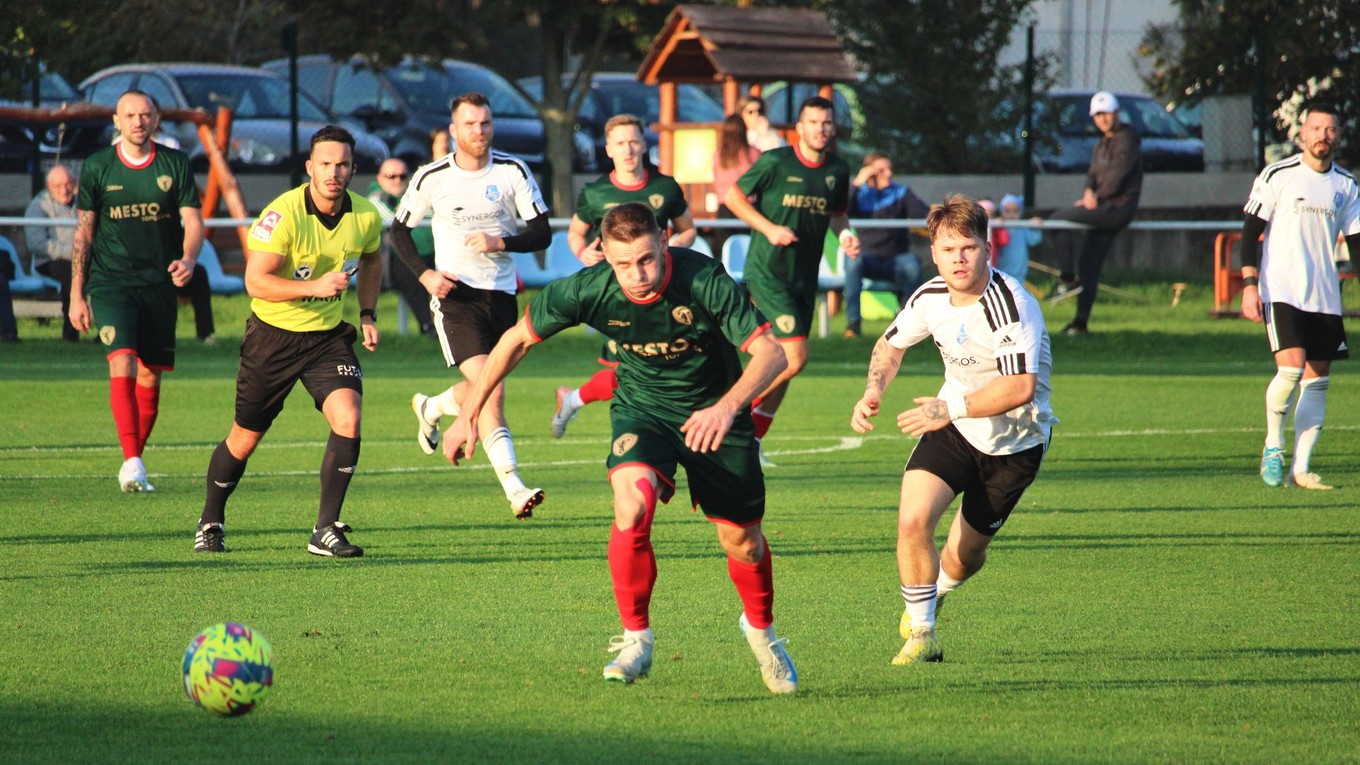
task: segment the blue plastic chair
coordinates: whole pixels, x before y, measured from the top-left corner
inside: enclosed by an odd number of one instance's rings
[[[220,295],[232,295],[239,294],[245,291],[244,278],[226,274],[221,265],[216,250],[210,241],[205,240],[197,261],[204,269],[208,276],[211,292]]]
[[[739,282],[743,281],[743,271],[750,240],[750,234],[735,234],[724,242],[722,250],[722,260],[725,268],[732,277]]]
[[[15,295],[39,295],[49,292],[59,292],[61,286],[57,281],[41,275],[25,273],[15,245],[7,238],[0,236],[0,249],[6,252],[14,270],[14,276],[9,283],[11,293]]]

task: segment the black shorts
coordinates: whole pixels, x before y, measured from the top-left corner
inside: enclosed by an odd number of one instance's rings
[[[515,325],[519,317],[516,295],[493,290],[482,290],[463,285],[453,290],[442,300],[432,297],[430,303],[433,321],[447,365],[451,367],[468,358],[488,354],[503,334]]]
[[[1290,348],[1303,348],[1307,360],[1326,361],[1348,359],[1346,338],[1342,316],[1304,311],[1286,303],[1275,302],[1265,305],[1264,317],[1271,353]]]
[[[974,448],[951,423],[946,428],[923,435],[909,458],[905,471],[922,470],[937,476],[947,484],[956,495],[963,495],[960,513],[971,527],[983,535],[992,536],[1002,527],[1024,492],[1037,476],[1046,447],[1041,445],[1010,455],[988,455]]]
[[[352,389],[362,395],[362,371],[352,346],[358,336],[353,325],[342,322],[333,329],[313,332],[295,332],[276,328],[252,315],[247,321],[245,334],[241,347],[241,361],[237,379],[235,421],[238,426],[256,432],[265,432],[284,407],[284,403],[296,382],[301,380],[319,412],[328,394],[341,389]]]

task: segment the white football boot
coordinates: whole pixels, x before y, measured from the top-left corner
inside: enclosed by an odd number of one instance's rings
[[[432,423],[426,418],[425,407],[429,399],[425,394],[415,393],[411,400],[411,407],[418,420],[418,434],[417,443],[426,455],[433,455],[439,447],[439,420],[437,416]]]
[[[797,690],[798,677],[794,664],[785,647],[786,638],[776,638],[773,626],[762,629],[751,626],[743,612],[739,620],[739,626],[757,660],[763,681],[771,692],[778,694],[794,694]]]
[[[123,492],[155,492],[155,487],[149,483],[147,475],[142,459],[138,457],[133,457],[126,460],[120,469],[118,477],[119,483]]]
[[[648,676],[651,668],[654,637],[650,627],[640,632],[627,632],[623,635],[612,637],[610,641],[609,652],[618,654],[615,658],[603,668],[603,676],[606,681],[613,682],[632,683],[638,678]]]

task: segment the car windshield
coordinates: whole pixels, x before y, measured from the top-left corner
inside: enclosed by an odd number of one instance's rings
[[[75,101],[80,98],[72,86],[62,77],[58,74],[52,73],[43,73],[39,80],[40,101],[47,102]],[[29,85],[25,85],[26,95],[31,88]]]
[[[1182,139],[1191,137],[1189,130],[1152,99],[1127,96],[1120,96],[1120,111],[1122,121],[1132,127],[1142,137]],[[1089,114],[1089,95],[1058,97],[1054,99],[1060,133],[1075,136],[1085,135],[1096,136],[1098,132]]]
[[[287,83],[272,77],[221,73],[181,74],[175,77],[190,106],[214,112],[220,105],[232,108],[236,119],[287,119],[289,115],[289,89]],[[299,93],[299,119],[311,122],[330,122],[324,110],[303,93]]]
[[[418,64],[407,63],[388,70],[389,80],[407,102],[418,110],[438,115],[447,115],[452,98],[462,93],[479,92],[488,97],[494,117],[538,118],[533,106],[499,76],[477,67],[447,65],[444,71]]]
[[[592,91],[605,118],[618,114],[634,114],[648,124],[660,121],[660,88],[634,80],[620,79],[601,79],[592,83]],[[721,122],[724,118],[723,109],[696,86],[682,84],[677,87],[677,118],[679,122]]]

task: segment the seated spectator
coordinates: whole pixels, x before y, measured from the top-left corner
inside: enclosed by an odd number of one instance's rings
[[[859,231],[860,253],[858,257],[847,257],[845,261],[845,296],[847,324],[844,336],[848,338],[861,335],[861,310],[860,301],[863,279],[892,281],[900,309],[921,283],[921,263],[910,251],[910,230],[905,228],[872,228]],[[848,215],[853,218],[903,219],[924,218],[929,212],[929,206],[908,187],[894,182],[891,160],[885,154],[870,152],[865,158],[861,169],[852,181],[853,195]]]
[[[1036,228],[1011,228],[1003,230],[1008,234],[1008,241],[1000,246],[997,268],[1023,284],[1026,280],[1029,266],[1029,249],[1041,243],[1043,238],[1043,230]],[[1023,201],[1018,195],[1006,194],[1001,198],[1000,217],[1004,220],[1019,220],[1023,210]],[[1041,223],[1038,217],[1030,219],[1036,223]]]
[[[396,290],[415,318],[421,334],[433,336],[434,328],[429,293],[410,269],[398,261],[392,265],[389,234],[384,233],[383,240],[384,273],[390,280],[390,286]],[[369,187],[366,197],[377,207],[386,232],[390,227],[410,179],[409,169],[403,159],[389,158],[380,166],[377,178]],[[418,253],[427,266],[434,267],[434,245],[432,229],[427,226],[412,228],[411,234]],[[447,130],[440,130],[442,134],[447,138]]]
[[[59,282],[62,308],[62,339],[67,342],[78,342],[79,334],[70,323],[69,310],[71,275],[71,263],[75,228],[71,226],[32,226],[25,226],[27,248],[33,260],[33,270]],[[33,198],[26,209],[25,218],[76,220],[75,197],[77,186],[75,177],[69,169],[61,165],[55,165],[46,176],[46,189]]]
[[[13,262],[8,256],[0,257],[0,343],[18,343],[17,322],[13,308],[10,281],[15,275]]]

